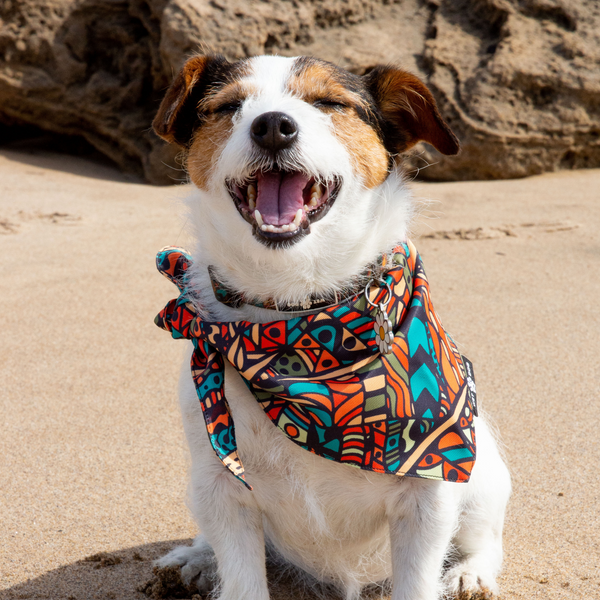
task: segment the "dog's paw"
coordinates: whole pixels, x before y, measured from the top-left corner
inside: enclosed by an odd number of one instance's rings
[[[444,576],[443,581],[445,593],[445,597],[456,600],[493,600],[497,598],[498,588],[494,577],[483,569],[479,568],[474,564],[467,560],[449,569]]]
[[[217,578],[217,566],[215,557],[211,547],[204,540],[196,541],[192,546],[178,546],[154,563],[160,568],[173,567],[181,567],[181,578],[184,584],[189,587],[193,580],[199,591],[204,594],[210,592],[215,585]]]

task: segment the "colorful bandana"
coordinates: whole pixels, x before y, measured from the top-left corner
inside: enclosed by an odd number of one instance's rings
[[[170,332],[175,339],[190,338],[194,345],[191,369],[212,447],[223,464],[249,488],[237,449],[233,419],[224,392],[224,358],[235,367],[271,421],[299,446],[330,460],[376,472],[431,479],[467,482],[475,461],[475,435],[473,418],[476,413],[474,383],[465,368],[472,365],[458,353],[456,346],[444,330],[431,304],[428,282],[419,256],[411,242],[396,247],[384,279],[391,291],[387,311],[394,335],[391,354],[380,354],[374,327],[377,308],[368,303],[363,292],[335,305],[304,316],[262,324],[247,322],[210,322],[199,318],[186,290],[187,273],[192,259],[184,249],[168,247],[157,254],[157,269],[177,285],[182,295],[168,303],[155,319],[158,326]],[[370,289],[370,300],[377,305],[389,299],[388,287]]]

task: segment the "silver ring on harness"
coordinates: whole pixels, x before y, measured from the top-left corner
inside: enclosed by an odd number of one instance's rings
[[[367,303],[372,307],[377,308],[381,308],[385,311],[391,300],[393,295],[391,287],[389,283],[382,277],[377,279],[373,278],[368,281],[365,287],[364,293]],[[384,286],[386,287],[388,294],[386,303],[376,303],[372,302],[369,297],[369,290],[374,281],[380,284],[380,288]]]

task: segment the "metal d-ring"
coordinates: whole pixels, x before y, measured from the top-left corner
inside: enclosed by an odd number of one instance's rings
[[[373,278],[369,280],[365,287],[365,297],[368,304],[372,307],[376,308],[380,308],[385,311],[391,300],[393,295],[391,287],[389,283],[382,277],[377,279]],[[379,283],[381,289],[382,284],[386,286],[388,294],[387,301],[384,303],[382,302],[378,304],[375,303],[370,300],[368,292],[373,282]]]

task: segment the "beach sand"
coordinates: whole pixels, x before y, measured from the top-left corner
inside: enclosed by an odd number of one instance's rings
[[[153,325],[154,316],[173,295],[174,287],[155,271],[154,256],[163,245],[187,243],[180,199],[186,194],[185,186],[158,188],[135,182],[110,167],[79,158],[43,152],[3,150],[0,161],[0,599],[144,599],[137,588],[151,577],[152,561],[178,542],[189,542],[197,531],[185,505],[187,457],[176,393],[183,346]],[[600,317],[600,170],[559,173],[512,181],[415,184],[416,196],[431,199],[419,218],[413,238],[424,259],[437,311],[463,352],[474,362],[480,406],[498,427],[515,486],[506,521],[504,570],[500,578],[502,599],[600,598]],[[278,591],[274,598],[301,598],[301,593]]]

